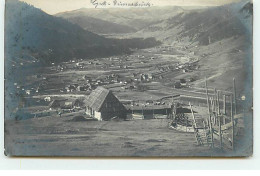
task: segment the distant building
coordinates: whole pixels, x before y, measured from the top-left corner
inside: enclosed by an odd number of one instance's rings
[[[83,106],[83,102],[82,102],[79,100],[78,99],[74,100],[63,99],[61,100],[54,100],[49,104],[49,108],[52,109],[70,109],[79,108]]]
[[[77,91],[87,91],[88,87],[89,86],[78,86],[77,89]]]
[[[187,86],[187,83],[185,79],[180,79],[180,82],[181,86],[185,86],[183,87]]]
[[[186,80],[184,79],[180,79],[180,83],[186,83]]]
[[[119,117],[117,118],[125,119],[126,117],[126,109],[123,105],[114,95],[111,91],[102,87],[97,87],[88,97],[84,102],[85,102],[86,108],[86,114],[90,115],[90,116],[99,120],[108,120],[114,117]]]
[[[65,87],[65,88],[67,92],[71,92],[75,91],[78,86],[79,85],[69,85]]]
[[[175,82],[174,84],[174,88],[178,88],[177,89],[181,88],[181,83],[179,82]]]
[[[194,82],[196,80],[192,77],[185,79],[189,82]]]
[[[185,73],[189,71],[187,69],[183,69],[183,73]]]
[[[48,96],[44,98],[44,101],[49,102],[51,101],[51,97]]]

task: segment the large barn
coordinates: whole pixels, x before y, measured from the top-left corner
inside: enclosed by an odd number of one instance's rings
[[[114,95],[111,91],[102,87],[97,87],[88,97],[84,102],[85,102],[86,108],[86,114],[90,116],[99,120],[109,120],[115,117],[123,119],[127,118],[126,117],[126,109],[123,105]]]

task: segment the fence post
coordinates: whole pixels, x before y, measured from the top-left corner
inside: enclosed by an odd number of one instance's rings
[[[234,119],[233,114],[233,104],[232,99],[233,101],[233,96],[231,93],[230,98],[231,103],[230,101],[231,105],[231,117],[232,131],[232,140],[231,138],[232,142],[232,150],[234,150],[234,121],[233,117]]]
[[[211,115],[210,106],[208,92],[207,82],[207,78],[205,78],[205,86],[206,90],[207,102],[208,107],[209,119],[208,117],[210,131],[211,135],[212,145],[211,143],[212,148],[214,148],[214,144],[213,133],[212,124]]]
[[[218,113],[216,114],[220,115],[220,108],[219,97],[220,91],[217,91],[217,107]]]
[[[221,117],[220,115],[218,119],[219,121],[218,125],[219,123],[219,130],[220,144],[220,148],[222,151],[222,133],[221,129],[222,131],[221,124]]]
[[[233,96],[234,102],[234,113],[237,114],[237,108],[236,95],[236,91],[235,78],[233,78],[233,94],[234,98]],[[233,100],[232,101],[233,103]]]
[[[218,113],[217,112],[217,91],[215,87],[214,89],[214,112]]]
[[[226,95],[223,95],[223,114],[226,115]]]

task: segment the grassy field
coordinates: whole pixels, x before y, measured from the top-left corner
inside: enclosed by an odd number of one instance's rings
[[[193,133],[185,133],[176,131],[168,128],[168,119],[137,120],[125,121],[102,121],[102,122],[90,120],[80,121],[72,121],[75,116],[83,115],[80,113],[72,113],[60,118],[59,116],[25,120],[19,121],[5,121],[5,145],[6,153],[10,155],[23,156],[98,156],[145,156],[149,157],[156,156],[163,156],[167,157],[178,156],[207,156],[222,155],[219,153],[212,150],[207,146],[197,146],[195,138]]]

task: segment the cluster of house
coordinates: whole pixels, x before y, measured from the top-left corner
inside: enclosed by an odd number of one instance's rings
[[[126,89],[132,90],[137,89],[137,86],[135,85],[126,85],[123,87],[121,88],[128,90]]]
[[[128,69],[130,68],[129,65],[126,65],[125,62],[128,59],[124,58],[129,56],[124,56],[124,57],[118,57],[102,58],[109,61],[110,61],[110,63],[104,62],[103,64],[100,60],[94,59],[95,60],[84,61],[84,63],[82,59],[78,59],[71,60],[68,62],[64,62],[65,64],[69,64],[66,66],[61,64],[56,66],[55,69],[57,71],[63,71],[66,69],[86,69],[91,67],[92,66],[98,66],[102,69],[114,68],[115,69]]]
[[[37,79],[37,80],[41,79],[42,81],[38,86],[34,87],[25,86],[20,83],[14,82],[13,84],[17,91],[16,92],[20,94],[31,95],[36,94],[42,91],[43,89],[43,85],[46,83],[47,77],[40,74],[35,74],[37,75],[34,75],[28,78],[29,79]]]
[[[117,69],[129,69],[132,67],[128,66],[132,64],[127,65],[123,64],[120,63],[122,62],[120,62],[116,63],[106,64],[102,67],[100,68],[104,68]]]
[[[67,69],[85,69],[86,67],[85,68],[85,63],[81,62],[76,62],[73,60],[74,61],[69,61],[73,63],[73,64],[73,65],[71,65],[69,66],[60,64],[56,66],[56,71],[60,71],[61,72],[66,70]],[[75,64],[74,66],[74,64],[74,62]]]
[[[59,65],[55,66],[55,63],[52,63],[53,67],[54,65],[55,67],[51,68],[54,70],[59,71],[61,72],[66,70],[67,69],[84,69],[88,68],[89,65],[101,65],[101,63],[97,60],[91,61],[93,60],[91,60],[87,62],[83,62],[83,59],[72,59],[67,62],[63,62],[63,64],[57,64]]]
[[[104,76],[101,78],[94,79],[86,75],[85,74],[82,78],[87,82],[84,85],[74,84],[67,85],[65,88],[60,90],[60,92],[67,92],[84,91],[91,91],[95,89],[96,87],[109,84],[116,83],[123,83],[123,82],[119,80],[119,75],[115,74],[111,74],[107,76]]]
[[[140,74],[140,81],[143,82],[148,82],[154,79],[155,79],[154,75],[150,74]]]
[[[117,74],[111,74],[105,77],[105,81],[108,81],[110,83],[116,83],[120,82],[119,77],[119,75]]]
[[[155,75],[153,76],[158,77],[160,74],[165,73],[169,71],[173,71],[175,70],[182,71],[183,73],[192,72],[194,70],[195,70],[199,69],[199,65],[198,67],[197,62],[194,62],[190,63],[183,63],[185,64],[178,63],[175,65],[159,66],[155,68],[159,71],[153,74]]]
[[[60,92],[68,92],[83,91],[88,91],[93,90],[96,86],[93,85],[89,83],[88,84],[82,85],[76,84],[72,84],[68,85],[63,89],[60,90]]]
[[[116,74],[112,74],[105,76],[101,76],[96,79],[92,79],[92,78],[86,75],[83,76],[83,79],[87,81],[86,82],[91,84],[94,85],[98,86],[99,85],[104,85],[114,83],[118,83],[120,82],[119,78],[120,76]]]
[[[126,85],[127,83],[140,82],[148,82],[152,80],[153,79],[154,79],[153,75],[149,73],[131,73],[133,74],[129,77],[131,78],[125,79],[124,83],[125,81]]]
[[[141,77],[140,81],[143,82],[147,82],[156,79],[163,79],[163,74],[167,73],[168,72],[176,70],[181,71],[184,73],[191,72],[194,70],[195,70],[199,69],[199,65],[198,67],[197,62],[192,62],[194,63],[189,63],[181,64],[179,63],[175,65],[160,66],[156,67],[156,68],[152,73],[142,74],[140,75]],[[137,80],[136,78],[135,80]]]
[[[194,70],[198,70],[199,69],[199,65],[198,67],[197,62],[191,62],[193,63],[178,64],[177,65],[175,68],[176,70],[180,70],[184,73],[193,71]]]
[[[21,94],[30,95],[37,93],[41,90],[41,86],[39,86],[35,88],[34,87],[30,88],[23,86],[17,83],[14,83],[14,87],[17,89],[17,93]]]
[[[57,66],[56,69],[57,71],[61,71],[61,72],[68,68],[66,65],[61,65],[61,64]]]
[[[86,65],[82,62],[77,62],[75,65],[76,68],[79,69],[84,69],[84,65]]]
[[[174,88],[182,88],[189,87],[189,83],[193,82],[194,80],[195,82],[195,78],[191,77],[189,77],[185,79],[184,78],[180,79],[174,83]]]

